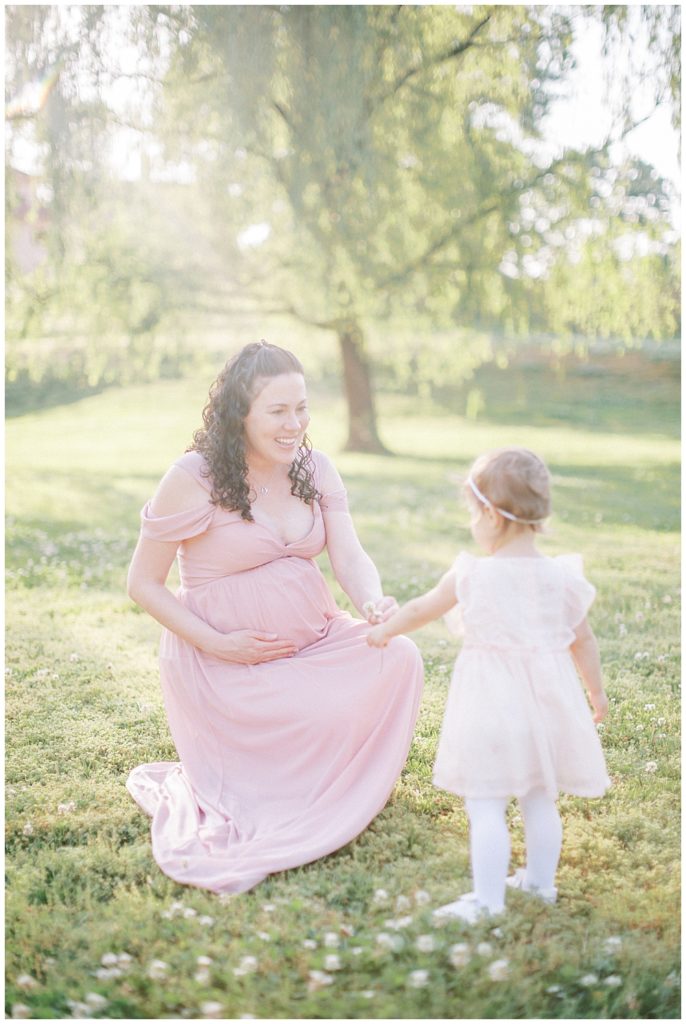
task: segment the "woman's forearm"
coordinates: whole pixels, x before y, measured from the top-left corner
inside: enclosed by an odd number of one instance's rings
[[[360,552],[343,566],[334,566],[334,571],[338,583],[360,613],[364,614],[363,606],[368,602],[378,603],[384,595],[380,576],[373,561],[361,548]]]
[[[166,628],[188,642],[210,654],[219,635],[215,629],[184,606],[165,585],[155,581],[148,580],[144,582],[130,582],[128,592],[131,599]]]

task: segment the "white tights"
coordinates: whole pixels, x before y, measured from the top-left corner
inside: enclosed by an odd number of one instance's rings
[[[504,799],[466,799],[465,804],[470,822],[470,838],[471,860],[474,891],[479,902],[488,907],[491,912],[499,912],[504,908],[506,879],[510,855],[510,842],[506,819],[506,810],[510,800]],[[553,887],[561,849],[562,827],[555,803],[543,790],[534,790],[518,800],[524,822],[526,846],[526,885],[533,888],[548,889]]]

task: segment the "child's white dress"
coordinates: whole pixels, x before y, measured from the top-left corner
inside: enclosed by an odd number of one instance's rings
[[[595,588],[584,579],[581,555],[477,558],[463,551],[455,561],[458,607],[447,616],[448,624],[464,632],[464,644],[455,666],[434,771],[435,785],[470,799],[522,796],[534,789],[543,789],[555,799],[560,791],[587,797],[601,796],[610,784],[596,728],[569,649],[575,638],[574,631],[586,615],[595,595]]]

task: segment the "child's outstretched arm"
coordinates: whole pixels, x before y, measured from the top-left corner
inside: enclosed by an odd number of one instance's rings
[[[413,631],[430,622],[438,619],[458,603],[455,592],[456,581],[455,570],[451,569],[445,574],[434,588],[425,594],[406,603],[387,620],[373,628],[368,635],[367,641],[370,646],[385,647],[391,638],[399,634]]]
[[[577,669],[588,692],[589,698],[594,711],[594,722],[598,723],[606,716],[608,709],[608,700],[603,687],[601,665],[597,640],[587,620],[585,618],[575,631],[576,638],[570,649]]]

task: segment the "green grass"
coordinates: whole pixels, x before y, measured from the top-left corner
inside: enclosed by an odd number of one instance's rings
[[[148,822],[123,789],[129,769],[144,761],[175,759],[157,684],[158,626],[125,598],[125,570],[136,538],[138,511],[197,424],[208,381],[172,381],[110,392],[10,421],[7,431],[7,1005],[26,1005],[34,1018],[78,1016],[89,992],[107,1001],[88,1012],[106,1018],[205,1017],[332,1018],[679,1018],[679,498],[678,381],[647,363],[629,373],[605,367],[560,377],[538,366],[481,372],[469,386],[480,388],[486,406],[479,420],[465,418],[465,391],[433,410],[401,396],[381,397],[381,428],[396,458],[340,454],[335,459],[348,485],[358,530],[381,570],[388,590],[404,600],[430,585],[469,541],[453,478],[485,447],[514,443],[528,444],[548,459],[554,476],[556,515],[544,551],[583,551],[588,574],[599,590],[591,618],[600,641],[612,711],[601,732],[613,787],[603,800],[560,799],[565,834],[556,907],[542,907],[515,893],[499,926],[432,928],[430,909],[469,887],[467,824],[459,801],[431,786],[431,768],[456,644],[440,623],[415,635],[426,661],[426,693],[407,766],[387,807],[355,842],[320,862],[270,878],[251,893],[227,899],[177,885],[160,873],[151,857]],[[334,454],[343,442],[343,406],[328,394],[313,395],[312,435],[316,445]],[[322,988],[312,983],[309,971],[324,970],[326,955],[338,955],[341,967]],[[522,827],[514,804],[511,813],[514,858],[523,855]],[[492,980],[488,965],[507,959],[507,981]],[[164,979],[152,977],[154,960],[165,962]],[[130,957],[111,964],[107,953]],[[212,958],[203,971],[196,958]]]

